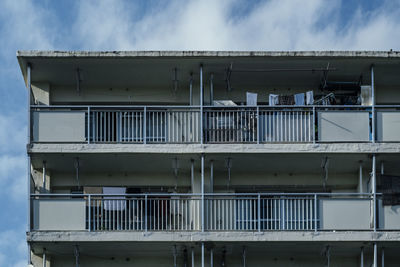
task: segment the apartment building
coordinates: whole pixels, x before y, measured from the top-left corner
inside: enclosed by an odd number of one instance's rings
[[[101,52],[19,51],[17,56],[28,91],[28,167],[29,201],[27,242],[29,247],[29,264],[33,266],[171,266],[176,267],[211,266],[341,266],[399,266],[400,236],[400,52],[339,51],[303,52],[119,51]]]

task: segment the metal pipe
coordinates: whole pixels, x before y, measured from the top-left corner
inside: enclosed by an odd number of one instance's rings
[[[76,78],[77,92],[80,97],[80,83],[81,79],[80,74],[80,70],[78,67],[76,70]]]
[[[382,160],[381,165],[381,175],[384,175],[384,163]]]
[[[201,231],[204,232],[204,216],[205,218],[204,209],[204,154],[202,154],[201,157]]]
[[[210,193],[212,193],[215,191],[213,190],[214,184],[214,167],[213,160],[211,160],[210,163]]]
[[[194,191],[194,161],[195,160],[191,159],[191,182],[192,194]]]
[[[189,103],[191,107],[193,104],[193,73],[191,73],[190,76],[189,91],[190,89],[189,94],[190,92],[189,99]]]
[[[177,252],[176,245],[174,245],[173,258],[174,264],[173,262],[174,266],[175,267],[177,267]]]
[[[204,248],[204,242],[202,242],[201,247],[202,258],[201,261],[201,266],[204,267],[205,265],[205,255],[204,251],[205,253]]]
[[[46,267],[47,266],[47,262],[45,261],[47,261],[46,256],[46,251],[44,247],[43,250],[43,254],[42,258],[43,262],[43,267]]]
[[[211,73],[210,80],[210,103],[211,107],[213,105],[214,95],[213,81],[213,77],[214,77],[213,73]]]
[[[42,169],[43,167],[42,171],[43,173],[42,182],[42,186],[43,190],[41,191],[46,192],[47,192],[46,187],[46,161],[43,161],[43,165]]]
[[[384,267],[385,264],[385,260],[384,249],[382,246],[381,255],[381,267]]]
[[[362,161],[360,161],[359,170],[359,193],[363,193],[363,174]]]
[[[373,154],[372,159],[372,185],[373,203],[373,227],[375,233],[377,229],[376,206],[376,156],[377,155]]]
[[[377,265],[378,259],[377,244],[378,243],[374,243],[373,246],[374,251],[373,258],[373,267],[378,267],[378,263]]]
[[[203,92],[203,65],[200,65],[200,104],[199,102],[200,106],[200,143],[203,144],[203,111],[204,99]]]
[[[27,90],[27,119],[28,123],[27,130],[27,144],[30,144],[31,140],[31,102],[30,104],[31,96],[31,66],[28,62],[27,67],[27,84],[26,82]],[[31,203],[30,196],[29,196],[31,192],[31,159],[29,154],[28,152],[27,165],[27,192],[29,192],[27,199],[28,203],[27,204],[27,216],[28,220],[27,227],[27,231],[31,231]],[[29,251],[28,264],[30,264],[30,249]]]
[[[192,265],[192,267],[195,267],[195,262],[194,253],[194,249],[192,246],[191,251]]]
[[[77,244],[74,249],[75,259],[75,266],[78,267],[80,266],[80,260],[79,256],[80,258],[79,252],[79,248]]]
[[[374,74],[374,67],[372,64],[371,69],[371,78],[372,96],[372,142],[375,143],[375,126],[376,128],[375,121],[375,106],[376,102],[375,95],[375,91]]]
[[[360,258],[360,267],[364,267],[364,247],[361,247]]]
[[[87,143],[90,144],[90,105],[88,108],[87,114],[88,114],[87,121],[88,125],[87,123]]]
[[[242,255],[243,263],[243,267],[246,267],[246,249],[244,245]]]
[[[211,248],[210,253],[210,267],[213,267],[214,260],[213,253],[213,251],[214,253],[213,248]]]

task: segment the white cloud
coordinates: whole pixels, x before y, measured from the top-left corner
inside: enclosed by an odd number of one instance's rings
[[[246,1],[232,0],[217,1],[213,0],[192,1],[173,1],[163,8],[151,9],[141,16],[131,14],[134,10],[127,2],[119,1],[105,1],[100,4],[96,1],[82,1],[78,6],[78,15],[74,28],[81,46],[88,49],[117,49],[128,50],[132,49],[155,50],[308,50],[331,50],[338,49],[342,50],[371,49],[376,50],[399,49],[400,34],[397,28],[400,24],[399,11],[400,3],[385,2],[378,8],[372,12],[366,13],[358,9],[350,19],[348,23],[344,23],[339,20],[339,8],[346,1],[302,0],[270,0],[258,4],[246,14],[232,17],[232,11],[235,6],[245,5]],[[90,13],[98,16],[86,16]]]

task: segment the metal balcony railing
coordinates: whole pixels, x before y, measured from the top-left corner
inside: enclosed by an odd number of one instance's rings
[[[302,143],[325,142],[351,142],[400,141],[396,132],[400,125],[396,124],[400,116],[400,106],[376,106],[373,112],[372,107],[358,106],[263,106],[252,107],[242,106],[225,107],[205,106],[201,108],[197,106],[33,106],[33,142],[76,142],[99,143],[137,143],[144,144],[151,143],[155,144],[172,143]]]
[[[33,230],[77,230],[100,231],[281,231],[364,230],[373,230],[371,225],[372,207],[372,194],[317,193],[311,194],[260,194],[207,194],[203,195],[195,194],[127,194],[123,195],[87,194],[78,195],[64,194],[31,194],[33,209]]]

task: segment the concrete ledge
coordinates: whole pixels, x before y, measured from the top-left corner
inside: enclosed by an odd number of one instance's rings
[[[390,232],[351,231],[329,232],[303,232],[285,231],[263,232],[192,232],[127,232],[123,231],[107,232],[103,232],[51,231],[44,231],[40,232],[27,232],[27,238],[28,242],[135,242],[199,242],[203,241],[222,242],[294,242],[298,241],[305,242],[321,241],[325,242],[344,241],[358,242],[387,241],[400,241],[400,231]]]
[[[218,154],[225,153],[354,153],[400,153],[400,143],[332,143],[326,144],[322,143],[316,144],[262,144],[207,144],[203,145],[197,144],[110,144],[93,144],[73,143],[55,144],[35,143],[28,146],[28,153],[140,153],[171,153],[180,154],[211,153],[209,154],[218,153]]]

